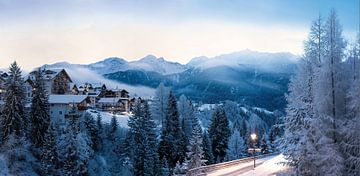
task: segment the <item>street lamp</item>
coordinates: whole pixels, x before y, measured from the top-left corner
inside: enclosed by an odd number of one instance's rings
[[[256,138],[257,140],[257,136],[254,132],[252,135],[251,133],[251,138],[255,143]]]
[[[258,136],[254,133],[250,135],[251,139],[253,143],[253,154],[254,164],[254,168],[255,170],[255,165],[256,167],[255,162],[255,144],[257,137]]]

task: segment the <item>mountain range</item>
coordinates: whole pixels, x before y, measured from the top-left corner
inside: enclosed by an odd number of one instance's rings
[[[250,105],[266,108],[270,110],[283,109],[285,105],[285,100],[284,95],[287,91],[287,85],[296,68],[297,56],[290,53],[268,53],[246,50],[242,51],[213,57],[197,57],[192,59],[186,64],[182,64],[168,61],[161,57],[159,58],[149,55],[136,61],[129,62],[121,58],[114,57],[86,65],[74,64],[63,62],[42,66],[49,68],[64,68],[68,70],[76,82],[92,81],[95,82],[107,82],[127,89],[135,95],[144,95],[145,90],[147,95],[153,94],[153,90],[162,82],[167,86],[171,87],[177,96],[184,94],[193,100],[205,103],[217,103],[226,100],[231,100]]]

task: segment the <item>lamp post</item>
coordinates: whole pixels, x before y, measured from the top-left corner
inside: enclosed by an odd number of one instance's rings
[[[254,168],[255,170],[255,165],[256,167],[255,162],[255,144],[257,137],[258,136],[254,133],[250,135],[251,139],[253,143],[253,154],[254,164]]]

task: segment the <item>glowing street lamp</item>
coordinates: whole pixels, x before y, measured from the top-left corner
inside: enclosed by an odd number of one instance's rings
[[[250,135],[251,139],[253,142],[253,152],[254,166],[254,170],[256,166],[255,163],[255,144],[257,137],[258,136],[254,133]]]
[[[251,133],[251,139],[255,142],[257,138],[257,136],[254,132],[252,135]]]

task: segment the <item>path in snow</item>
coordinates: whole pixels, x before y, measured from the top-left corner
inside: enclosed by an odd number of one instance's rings
[[[287,169],[288,168],[280,163],[285,161],[282,154],[279,155],[271,156],[265,158],[257,159],[256,162],[256,167],[254,171],[253,166],[253,161],[242,163],[238,165],[231,167],[219,170],[214,171],[206,175],[213,176],[269,176],[276,175],[276,173],[278,173]]]

